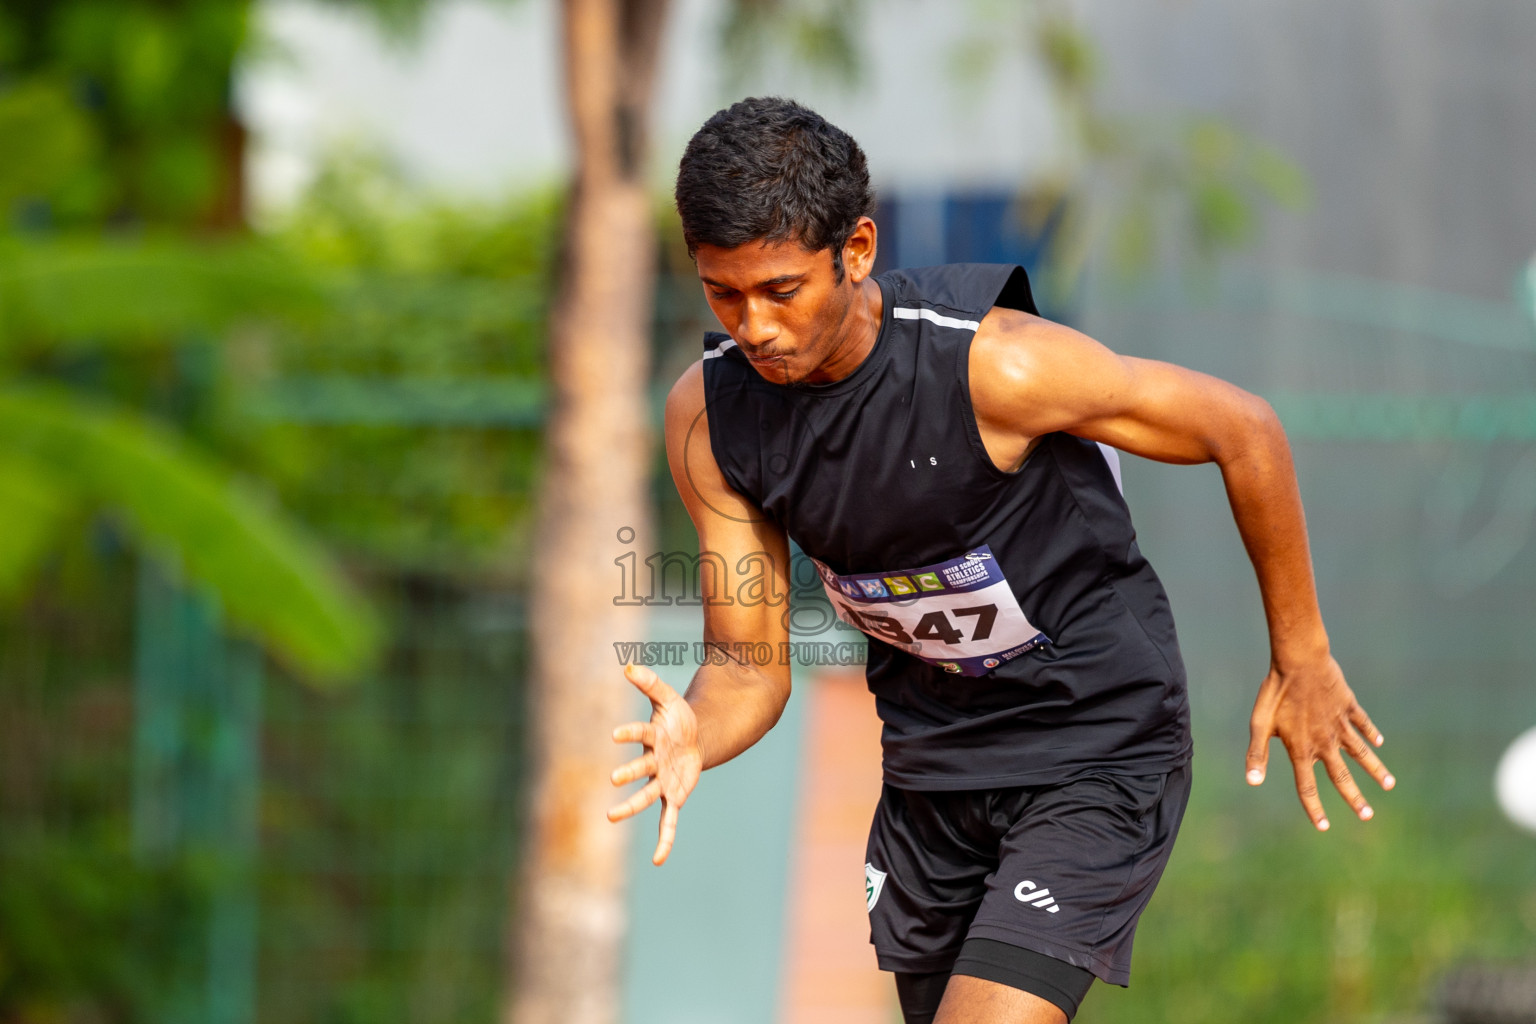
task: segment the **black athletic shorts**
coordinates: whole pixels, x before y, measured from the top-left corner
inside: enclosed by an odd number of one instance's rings
[[[873,941],[882,970],[911,973],[950,972],[966,938],[986,938],[1044,954],[1087,970],[1108,983],[1128,985],[1134,930],[1170,855],[1189,795],[1190,771],[1188,764],[1162,775],[1130,776],[1097,773],[1060,786],[966,791],[910,791],[884,785],[867,844],[866,890]]]

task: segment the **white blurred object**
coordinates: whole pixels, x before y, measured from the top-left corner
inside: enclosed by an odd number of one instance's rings
[[[1505,814],[1518,826],[1536,833],[1536,727],[1516,738],[1500,760],[1495,777],[1495,788],[1499,803]]]
[[[1527,264],[1520,283],[1521,303],[1528,317],[1536,324],[1536,254]]]
[[[1524,299],[1525,315],[1530,316],[1532,322],[1536,325],[1536,256],[1531,256],[1531,261],[1525,265],[1525,279],[1521,283],[1521,298]]]

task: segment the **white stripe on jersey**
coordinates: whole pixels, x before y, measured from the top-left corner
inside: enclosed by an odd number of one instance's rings
[[[1101,442],[1096,442],[1109,467],[1118,490],[1124,495],[1124,491],[1121,467],[1118,450]]]
[[[979,322],[943,316],[930,309],[912,307],[897,307],[892,310],[894,319],[914,320],[923,319],[939,326],[976,331],[980,326]]]

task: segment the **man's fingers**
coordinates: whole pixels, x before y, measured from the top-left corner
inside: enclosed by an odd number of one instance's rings
[[[675,842],[679,811],[677,806],[668,800],[664,800],[659,826],[657,847],[653,855],[653,864],[659,866],[665,862]]]
[[[620,743],[639,742],[648,747],[655,747],[655,730],[653,724],[646,722],[633,722],[616,728],[612,734],[615,742]]]
[[[1362,821],[1370,820],[1374,813],[1352,777],[1344,760],[1336,749],[1330,751],[1324,756],[1323,760],[1331,780],[1340,793]]]
[[[648,807],[660,797],[662,790],[660,783],[654,780],[630,796],[626,801],[610,809],[607,813],[608,819],[613,822],[624,820],[638,813]]]
[[[622,786],[644,777],[654,777],[658,772],[656,759],[654,753],[648,752],[643,755],[614,770],[611,774],[611,781],[614,786]]]
[[[1297,791],[1305,811],[1319,831],[1329,829],[1329,823],[1320,800],[1313,769],[1314,757],[1298,757],[1293,751],[1292,755]]]
[[[1246,778],[1249,784],[1256,786],[1263,782],[1267,771],[1267,765],[1269,742],[1274,733],[1272,715],[1266,712],[1262,714],[1256,710],[1250,721],[1250,743],[1246,757]]]
[[[1345,729],[1344,749],[1362,765],[1384,790],[1391,790],[1395,785],[1395,779],[1367,742],[1353,728]]]
[[[625,666],[624,672],[627,679],[647,697],[657,704],[662,704],[677,698],[678,694],[648,667],[635,665],[631,663]]]
[[[1349,716],[1351,722],[1373,746],[1380,747],[1384,742],[1384,737],[1376,727],[1362,707],[1357,703],[1351,708]]]

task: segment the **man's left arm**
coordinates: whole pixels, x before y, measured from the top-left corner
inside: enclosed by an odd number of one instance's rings
[[[1332,654],[1317,602],[1303,511],[1288,443],[1276,414],[1264,400],[1220,379],[1165,363],[1117,355],[1079,332],[1023,313],[995,308],[983,321],[970,350],[972,400],[985,445],[998,464],[1015,465],[1045,433],[1066,432],[1157,461],[1182,464],[1216,462],[1220,468],[1235,521],[1258,578],[1271,644],[1271,662],[1252,714],[1247,769],[1250,785],[1264,781],[1270,737],[1280,737],[1290,755],[1302,804],[1317,829],[1329,828],[1314,776],[1314,764],[1321,760],[1337,789],[1363,821],[1374,813],[1352,778],[1340,749],[1353,757],[1387,790],[1396,783],[1373,750],[1383,739],[1354,696]]]

